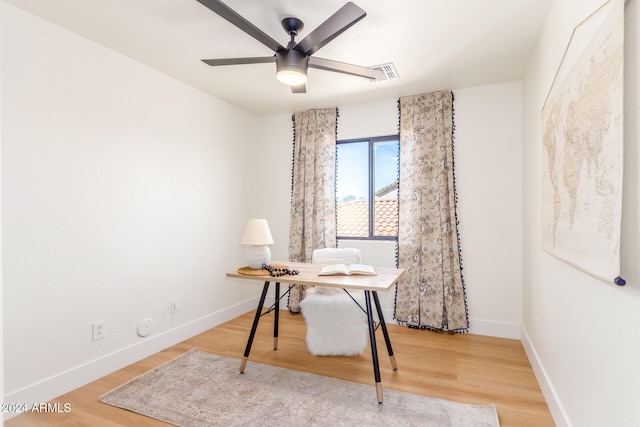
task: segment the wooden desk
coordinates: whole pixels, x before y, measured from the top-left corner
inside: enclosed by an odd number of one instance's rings
[[[404,269],[386,268],[376,268],[376,276],[353,275],[349,276],[338,275],[334,276],[317,276],[322,266],[318,264],[277,262],[279,264],[285,264],[292,270],[298,270],[300,274],[275,277],[267,275],[244,275],[236,272],[226,273],[227,277],[234,278],[263,281],[264,285],[240,367],[240,374],[244,372],[260,317],[274,311],[274,350],[277,350],[279,314],[279,300],[286,295],[294,284],[343,288],[345,291],[352,290],[363,290],[365,297],[365,310],[367,315],[377,399],[382,406],[383,400],[375,333],[378,326],[382,329],[393,370],[398,370],[377,292],[389,290],[404,274]],[[275,282],[275,301],[274,306],[263,313],[264,302],[271,282]],[[372,297],[379,321],[377,326],[374,322],[371,299]],[[289,284],[289,288],[281,297],[280,288],[281,283]]]

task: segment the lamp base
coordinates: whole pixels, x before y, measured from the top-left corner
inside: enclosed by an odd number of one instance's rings
[[[246,257],[249,268],[254,269],[262,269],[262,265],[266,263],[267,265],[271,260],[271,254],[270,250],[268,246],[252,246],[247,249]]]

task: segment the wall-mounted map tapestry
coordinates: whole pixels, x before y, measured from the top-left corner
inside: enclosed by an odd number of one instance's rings
[[[624,0],[609,0],[575,27],[562,59],[541,113],[542,125],[542,249],[562,260],[592,275],[607,281],[620,281],[620,236],[622,201],[623,143],[623,78]]]

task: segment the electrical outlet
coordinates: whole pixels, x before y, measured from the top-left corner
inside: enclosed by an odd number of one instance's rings
[[[106,321],[102,320],[103,321],[98,321],[93,323],[92,326],[92,341],[96,341],[105,338],[106,332]]]
[[[174,299],[172,300],[170,300],[170,313],[173,313],[171,314],[178,312],[180,309],[177,304],[176,300]]]

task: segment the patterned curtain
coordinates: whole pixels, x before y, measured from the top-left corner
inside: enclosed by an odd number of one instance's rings
[[[398,266],[407,270],[396,290],[395,317],[399,323],[413,327],[454,332],[465,332],[469,329],[464,284],[462,279],[456,215],[453,161],[453,95],[451,91],[445,91],[400,98],[400,164]]]
[[[298,112],[293,115],[294,129],[294,142],[291,211],[289,242],[289,259],[293,262],[311,262],[313,250],[327,247],[336,248],[336,205],[335,182],[336,142],[337,110],[333,108]],[[290,291],[289,302],[289,310],[293,313],[300,313],[299,303],[304,296],[303,286],[297,285]]]

